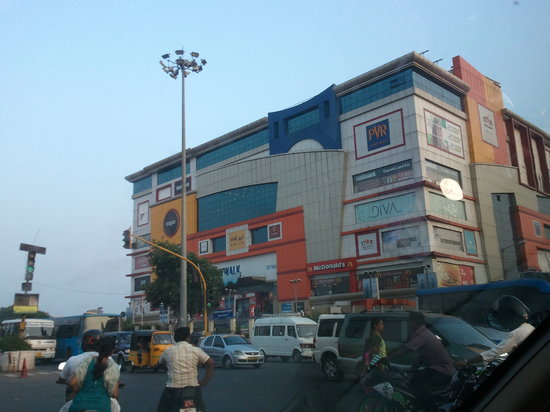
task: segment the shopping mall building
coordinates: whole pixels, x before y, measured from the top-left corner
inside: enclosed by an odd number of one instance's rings
[[[187,250],[209,260],[222,270],[224,283],[236,298],[235,307],[240,317],[313,308],[317,312],[364,310],[366,290],[376,278],[381,299],[414,298],[417,288],[484,283],[518,277],[519,273],[530,269],[550,271],[550,135],[504,107],[500,84],[480,73],[460,56],[454,57],[452,70],[448,72],[414,51],[341,84],[331,86],[297,106],[269,113],[265,117],[187,151],[186,180]],[[136,235],[155,241],[180,242],[182,177],[180,152],[125,177],[133,186],[133,230]],[[131,307],[134,314],[145,312],[145,318],[158,319],[158,312],[144,301],[144,287],[152,280],[146,243],[131,251]],[[459,185],[440,185],[442,179],[450,179]]]

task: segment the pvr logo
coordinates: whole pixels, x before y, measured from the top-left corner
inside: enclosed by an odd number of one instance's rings
[[[389,123],[388,119],[386,119],[381,121],[367,126],[366,128],[368,149],[369,151],[378,149],[385,146],[389,145],[391,141],[390,138],[390,134]]]

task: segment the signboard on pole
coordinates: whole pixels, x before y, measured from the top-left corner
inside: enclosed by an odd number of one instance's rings
[[[229,309],[225,309],[227,310],[216,310],[213,312],[213,316],[214,320],[229,319],[233,317],[233,311]]]
[[[34,313],[38,312],[38,308],[39,294],[26,294],[16,293],[14,297],[13,312],[16,313]]]

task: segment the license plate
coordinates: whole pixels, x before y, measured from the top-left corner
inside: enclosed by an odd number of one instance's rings
[[[253,361],[257,361],[258,359],[258,357],[249,357],[249,360]]]
[[[41,352],[37,352],[35,356],[35,357],[39,357],[38,358],[43,356]]]

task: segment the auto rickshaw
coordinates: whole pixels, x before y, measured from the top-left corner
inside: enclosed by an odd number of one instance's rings
[[[152,368],[156,371],[159,367],[158,363],[161,355],[165,349],[175,344],[173,333],[169,331],[137,330],[132,333],[130,342],[129,363],[128,367],[131,372],[136,368]]]

